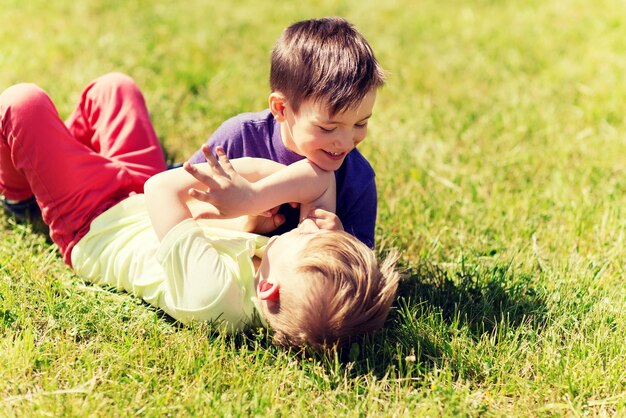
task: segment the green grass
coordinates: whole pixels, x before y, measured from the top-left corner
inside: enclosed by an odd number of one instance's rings
[[[215,334],[204,324],[182,327],[128,295],[100,289],[76,278],[42,236],[0,217],[0,416],[543,416],[626,416],[626,208],[626,5],[618,0],[469,1],[427,0],[278,2],[142,1],[32,1],[0,0],[0,90],[18,81],[34,81],[48,91],[64,116],[70,113],[84,84],[113,69],[132,75],[143,90],[156,129],[172,161],[185,159],[226,117],[266,107],[269,52],[281,29],[297,19],[340,14],[355,23],[367,37],[390,76],[387,86],[380,92],[368,139],[360,148],[376,168],[380,199],[376,246],[381,254],[397,247],[405,277],[385,332],[333,358],[316,358],[271,347],[264,332],[228,338]]]

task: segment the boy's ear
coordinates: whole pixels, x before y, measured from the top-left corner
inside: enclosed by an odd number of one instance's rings
[[[259,299],[264,300],[271,301],[275,301],[279,299],[279,285],[276,283],[271,283],[264,279],[259,282],[258,287],[258,295]]]
[[[269,97],[269,106],[270,110],[278,122],[285,122],[285,105],[286,101],[284,97],[281,93],[277,92],[272,92]]]

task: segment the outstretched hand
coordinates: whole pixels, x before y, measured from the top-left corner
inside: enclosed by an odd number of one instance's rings
[[[254,191],[251,183],[240,175],[234,169],[222,147],[217,147],[216,150],[219,160],[212,154],[209,146],[205,144],[201,149],[206,159],[208,164],[204,166],[193,165],[188,162],[183,163],[184,169],[195,178],[207,187],[206,191],[193,188],[189,189],[188,194],[195,199],[209,204],[203,212],[195,217],[200,218],[231,218],[249,214],[246,210],[249,206],[248,202],[254,199]]]
[[[188,162],[183,165],[185,171],[192,175],[199,184],[193,185],[188,194],[197,201],[206,203],[200,211],[195,213],[195,218],[222,219],[239,217],[245,215],[250,217],[249,224],[258,226],[257,231],[268,232],[283,223],[284,219],[277,214],[278,207],[282,203],[293,201],[301,203],[301,214],[306,213],[314,207],[333,212],[335,208],[335,196],[336,190],[334,173],[325,171],[305,159],[277,169],[270,166],[272,174],[259,178],[257,169],[249,169],[260,162],[245,159],[233,161],[233,166],[222,148],[216,148],[217,158],[212,154],[209,146],[205,144],[201,149],[207,161],[206,164],[192,165]],[[338,219],[330,219],[325,215],[320,222],[335,228],[341,225]],[[235,168],[243,170],[245,178]],[[259,216],[269,218],[265,220],[254,218]]]

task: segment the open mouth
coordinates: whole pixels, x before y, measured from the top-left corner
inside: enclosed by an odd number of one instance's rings
[[[324,151],[331,159],[335,159],[337,160],[343,158],[345,154],[345,152],[334,152]]]

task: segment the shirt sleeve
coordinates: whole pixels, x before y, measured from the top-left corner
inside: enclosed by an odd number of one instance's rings
[[[185,323],[195,320],[219,322],[229,330],[239,327],[244,320],[244,314],[242,305],[243,291],[237,278],[238,270],[237,260],[218,251],[215,244],[203,231],[196,221],[189,219],[172,228],[164,238],[156,256],[166,275],[166,282],[161,300],[160,307],[175,319]],[[253,249],[242,248],[242,251],[252,252]]]

